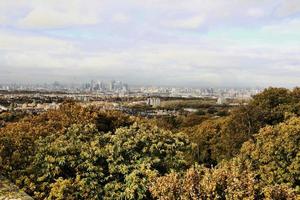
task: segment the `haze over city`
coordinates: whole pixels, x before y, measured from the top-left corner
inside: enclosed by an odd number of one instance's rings
[[[65,83],[88,81],[94,79],[108,80],[117,79],[133,85],[163,85],[211,87],[256,87],[279,86],[292,87],[300,85],[300,58],[300,3],[296,0],[254,0],[208,1],[192,0],[188,1],[176,0],[128,0],[124,1],[106,0],[72,0],[68,1],[54,0],[42,1],[30,0],[26,1],[8,0],[0,0],[0,83],[20,82],[25,83],[39,83],[59,81]]]

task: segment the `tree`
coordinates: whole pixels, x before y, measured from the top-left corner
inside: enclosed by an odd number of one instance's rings
[[[251,166],[247,163],[242,162],[240,159],[233,159],[232,161],[223,163],[217,167],[212,169],[202,166],[196,165],[188,170],[183,174],[173,173],[166,175],[167,176],[157,178],[150,189],[154,197],[161,200],[182,199],[189,199],[193,200],[206,199],[255,199],[256,194],[255,185],[255,174],[251,170]]]
[[[224,141],[221,139],[224,132],[225,125],[229,120],[226,118],[219,118],[205,121],[201,124],[192,128],[188,128],[184,130],[188,135],[191,141],[197,145],[193,148],[193,152],[194,160],[201,164],[205,164],[208,166],[215,165],[224,158],[224,154],[223,147]]]
[[[150,198],[150,194],[148,190],[148,186],[155,177],[171,172],[173,170],[181,170],[187,168],[187,161],[185,155],[191,148],[190,144],[186,137],[181,133],[172,134],[172,132],[163,130],[146,124],[135,124],[128,128],[120,128],[114,133],[105,136],[109,139],[105,148],[107,155],[107,159],[109,170],[109,182],[105,186],[105,196],[109,199],[146,199]]]
[[[150,198],[148,186],[154,177],[163,175],[173,170],[177,171],[188,167],[187,153],[191,148],[191,144],[183,133],[173,133],[145,123],[140,122],[127,127],[134,120],[111,113],[96,112],[76,105],[65,105],[59,110],[23,119],[19,122],[10,124],[1,130],[0,139],[0,170],[15,183],[36,199],[110,199],[114,198],[143,199]]]
[[[261,93],[253,97],[253,99],[248,105],[239,107],[231,111],[230,116],[208,120],[197,126],[185,129],[191,140],[197,144],[196,152],[194,153],[197,162],[210,165],[214,165],[224,159],[231,159],[239,153],[243,143],[254,137],[253,135],[257,133],[260,129],[268,125],[274,125],[284,121],[287,116],[300,114],[300,95],[299,88],[297,88],[292,91],[282,88],[268,88]]]
[[[50,110],[44,113],[34,116],[28,116],[21,119],[20,121],[12,123],[8,123],[5,127],[0,129],[0,171],[7,177],[14,180],[18,177],[22,170],[32,163],[31,156],[35,156],[36,147],[35,141],[42,137],[46,137],[50,135],[54,135],[57,137],[64,135],[73,124],[77,124],[81,125],[86,124],[95,124],[98,131],[105,131],[103,132],[113,131],[119,127],[131,125],[135,119],[130,118],[127,116],[118,112],[105,112],[92,107],[85,108],[72,102],[63,104],[61,106],[58,110]]]
[[[262,182],[268,185],[285,184],[297,190],[297,192],[300,192],[300,118],[294,117],[284,122],[274,126],[268,126],[264,128],[256,135],[255,135],[254,139],[249,141],[244,144],[241,151],[241,155],[246,159],[250,160],[253,164],[254,168],[257,172]]]
[[[103,189],[105,182],[105,176],[107,176],[107,166],[103,157],[103,147],[101,143],[101,135],[93,124],[86,125],[72,125],[64,135],[49,134],[47,137],[42,137],[35,141],[36,147],[37,149],[31,163],[26,169],[22,171],[22,175],[17,178],[17,184],[27,191],[27,193],[38,199],[54,198],[57,199],[99,199],[103,194]]]
[[[262,184],[258,178],[255,169],[254,171],[250,161],[239,157],[220,163],[216,168],[207,168],[203,166],[196,165],[192,167],[185,172],[181,173],[174,173],[174,172],[162,177],[158,177],[151,185],[150,190],[153,197],[160,200],[171,200],[175,199],[194,200],[205,200],[210,199],[227,200],[237,200],[244,199],[253,200],[257,199],[282,200],[296,200],[300,197],[293,188],[286,184],[266,185]]]

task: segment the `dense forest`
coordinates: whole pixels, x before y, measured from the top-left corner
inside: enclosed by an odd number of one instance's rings
[[[126,115],[115,111],[105,112],[93,107],[84,107],[72,102],[65,103],[57,110],[53,110],[37,115],[22,116],[7,112],[0,114],[0,174],[8,179],[36,199],[156,199],[167,200],[180,199],[184,200],[213,199],[300,199],[300,89],[269,88],[257,95],[246,105],[242,105],[232,110],[226,115],[219,117],[202,117],[200,121],[189,118],[172,117],[161,119],[148,119]]]

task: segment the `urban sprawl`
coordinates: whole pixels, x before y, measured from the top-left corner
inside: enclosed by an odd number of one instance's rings
[[[130,114],[137,114],[146,116],[157,115],[174,115],[178,114],[179,110],[173,109],[168,109],[161,105],[165,102],[176,99],[186,100],[197,99],[208,99],[216,105],[238,106],[242,102],[247,102],[252,96],[261,92],[262,88],[191,88],[185,87],[131,86],[120,81],[111,81],[107,82],[101,81],[92,81],[82,84],[62,84],[57,82],[50,84],[0,84],[0,111],[15,110],[37,113],[59,108],[60,104],[67,100],[75,101],[80,103],[84,106],[96,106],[104,110],[118,110]],[[198,110],[188,106],[181,109],[181,112],[197,112]],[[146,108],[140,109],[141,106]]]

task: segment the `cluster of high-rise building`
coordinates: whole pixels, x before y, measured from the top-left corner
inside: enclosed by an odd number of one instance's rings
[[[44,84],[14,84],[16,83],[10,84],[0,84],[0,90],[15,91],[22,91],[26,90],[31,91],[53,91],[74,92],[112,92],[116,93],[121,92],[128,92],[129,88],[128,84],[124,83],[121,81],[110,81],[108,82],[91,80],[90,82],[82,84],[65,84],[57,82]]]
[[[161,103],[161,102],[160,98],[149,98],[146,100],[146,104],[153,107],[159,107]]]
[[[97,81],[92,80],[90,83],[87,83],[83,84],[82,89],[84,89],[86,91],[91,91],[91,92],[95,91],[106,92],[104,91],[111,92],[128,92],[129,90],[128,84],[124,83],[121,81],[114,81],[114,80],[109,82]]]
[[[211,97],[216,98],[220,98],[220,97],[224,98],[237,99],[248,99],[255,95],[259,93],[264,89],[260,88],[200,88],[174,87],[141,87],[136,90],[143,94],[148,94],[148,96],[172,97],[194,98]]]
[[[59,91],[69,93],[78,93],[76,94],[85,93],[96,94],[105,96],[136,97],[171,97],[194,98],[210,97],[217,98],[244,99],[248,99],[262,91],[262,88],[200,88],[178,87],[163,87],[155,86],[151,87],[139,86],[129,88],[128,84],[124,83],[121,81],[97,81],[93,80],[83,84],[64,84],[57,82],[50,84],[35,84],[30,85],[20,84],[0,84],[0,90],[13,91],[22,91],[26,90],[31,91],[50,91],[48,92]]]

